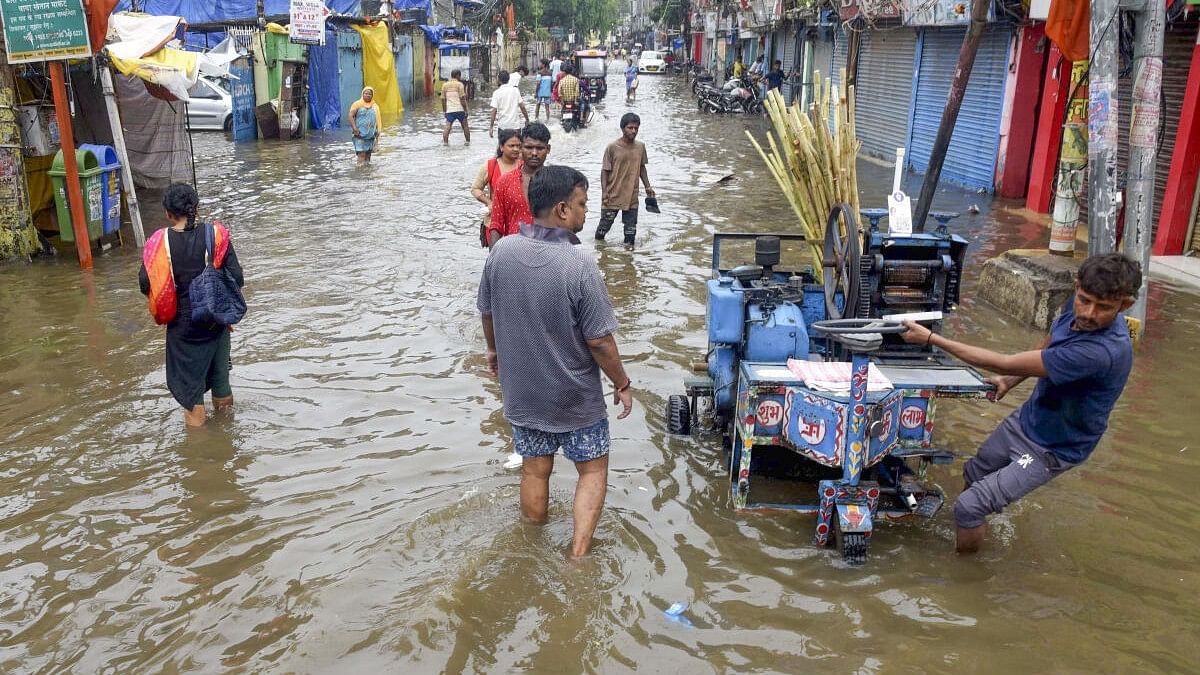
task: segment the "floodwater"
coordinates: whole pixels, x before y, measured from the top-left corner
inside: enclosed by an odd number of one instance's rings
[[[811,516],[731,511],[719,446],[666,435],[662,409],[705,350],[703,289],[714,231],[788,229],[791,215],[742,132],[760,121],[699,116],[680,79],[646,77],[636,103],[663,214],[643,214],[636,251],[610,245],[596,250],[620,319],[619,345],[636,386],[634,415],[614,422],[610,491],[593,556],[578,565],[567,562],[573,470],[561,463],[552,483],[551,521],[544,529],[522,525],[517,517],[517,472],[502,467],[510,446],[496,382],[487,375],[474,297],[485,254],[477,245],[477,206],[465,187],[492,147],[478,130],[474,146],[442,148],[434,102],[420,102],[384,140],[372,168],[356,170],[346,132],[318,134],[300,143],[233,146],[219,134],[198,134],[197,151],[204,213],[229,225],[246,271],[250,313],[233,335],[235,413],[191,433],[164,386],[162,329],[152,325],[136,283],[138,258],[133,246],[98,256],[94,273],[80,273],[71,257],[0,268],[0,672],[852,672],[1196,672],[1198,531],[1193,492],[1200,463],[1200,417],[1195,414],[1200,303],[1189,291],[1155,283],[1148,336],[1106,438],[1091,460],[995,519],[984,553],[971,559],[953,554],[950,509],[928,523],[880,527],[866,565],[852,569],[813,545]],[[982,201],[983,215],[961,217],[952,228],[973,239],[964,303],[947,330],[985,346],[1017,351],[1039,339],[972,298],[980,263],[1002,249],[1040,243],[1044,231]],[[940,406],[940,439],[966,454],[1030,391],[1028,385],[1001,404],[949,401]],[[572,138],[556,133],[550,161],[578,166],[593,180],[624,105],[615,76],[602,122]],[[987,197],[946,189],[935,207],[962,208]],[[890,185],[889,171],[867,166],[863,173],[881,196]],[[957,465],[932,474],[953,495],[960,488]],[[687,623],[669,621],[662,611],[675,602],[688,602]],[[589,231],[599,216],[594,193]]]

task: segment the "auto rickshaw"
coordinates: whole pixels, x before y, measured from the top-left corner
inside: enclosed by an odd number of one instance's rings
[[[595,103],[603,99],[607,93],[606,75],[607,71],[607,55],[605,51],[600,49],[587,49],[574,52],[573,57],[576,74],[581,84],[581,91],[586,91],[590,102]]]

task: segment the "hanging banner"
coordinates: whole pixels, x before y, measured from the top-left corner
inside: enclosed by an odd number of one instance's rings
[[[330,12],[322,0],[290,0],[289,42],[298,44],[319,45],[323,46],[325,42],[325,20]]]
[[[92,55],[89,43],[86,18],[81,0],[0,0],[0,20],[3,24],[8,63],[19,63],[86,58]]]

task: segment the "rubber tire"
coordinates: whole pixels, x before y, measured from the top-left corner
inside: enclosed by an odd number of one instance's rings
[[[858,565],[862,564],[866,561],[868,541],[864,533],[843,533],[840,529],[840,520],[835,512],[833,516],[834,544],[840,556],[847,564]]]
[[[755,101],[746,111],[752,114],[763,114],[764,110],[763,102],[759,101]]]
[[[233,124],[232,113],[225,118],[223,125],[223,131],[227,133],[232,132]]]
[[[686,395],[672,395],[668,397],[667,410],[667,421],[668,433],[675,435],[688,435],[691,431],[691,412],[690,401]]]

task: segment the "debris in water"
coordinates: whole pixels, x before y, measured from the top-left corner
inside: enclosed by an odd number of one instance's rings
[[[511,453],[504,464],[504,468],[509,469],[519,468],[523,463],[522,456],[517,453]]]
[[[664,616],[669,620],[689,627],[693,626],[691,622],[683,613],[687,610],[689,604],[682,602],[674,603],[664,611]]]
[[[721,178],[716,181],[714,185],[726,184],[733,181],[736,177],[735,174],[728,174]]]

